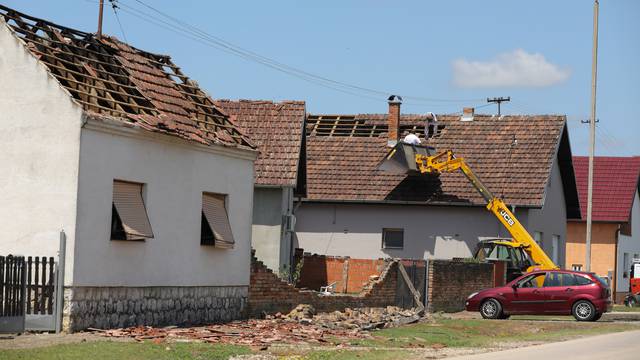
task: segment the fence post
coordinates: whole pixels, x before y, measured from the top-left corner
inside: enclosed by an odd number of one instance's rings
[[[55,332],[60,333],[62,329],[62,324],[64,304],[64,276],[65,266],[66,244],[66,235],[63,229],[60,232],[59,246],[58,259],[58,265],[56,275],[56,287],[55,292],[56,296],[55,303]]]
[[[429,295],[429,274],[430,276],[429,269],[429,260],[425,258],[424,262],[425,268],[425,278],[424,276],[425,285],[424,290],[425,288],[425,293],[423,301],[424,301],[425,312],[429,312],[429,300],[430,302]]]

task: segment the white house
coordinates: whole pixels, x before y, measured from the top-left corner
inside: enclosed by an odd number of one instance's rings
[[[292,261],[293,252],[292,231],[295,225],[294,200],[295,196],[304,196],[305,172],[303,150],[306,110],[304,101],[287,101],[277,102],[258,100],[216,100],[216,105],[223,109],[230,117],[254,142],[259,153],[255,165],[255,182],[253,206],[252,246],[256,251],[256,257],[271,269],[284,275],[290,271],[289,267]]]
[[[139,50],[112,37],[102,37],[57,25],[0,6],[0,185],[1,253],[56,257],[59,230],[67,234],[65,291],[68,326],[73,330],[94,327],[104,328],[140,324],[197,323],[230,320],[243,316],[248,294],[253,187],[253,163],[258,153],[249,140],[193,81],[184,75],[169,57]]]
[[[491,212],[486,210],[484,200],[461,173],[419,176],[390,174],[377,169],[377,165],[405,131],[412,131],[420,135],[424,143],[441,151],[449,149],[466,160],[488,188],[514,209],[517,217],[559,266],[564,266],[567,217],[580,213],[565,116],[554,115],[498,116],[468,113],[464,115],[422,115],[400,114],[400,102],[391,98],[388,114],[328,115],[315,114],[307,116],[306,161],[307,193],[296,212],[296,245],[310,253],[368,258],[396,257],[413,259],[471,257],[480,239],[510,236]]]

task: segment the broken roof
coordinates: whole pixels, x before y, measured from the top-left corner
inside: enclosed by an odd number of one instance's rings
[[[284,101],[280,102],[247,100],[232,101],[228,100],[216,100],[215,104],[224,110],[239,127],[252,138],[257,147],[259,152],[255,165],[255,181],[256,185],[277,186],[296,186],[301,147],[304,131],[304,122],[306,114],[304,101]]]
[[[230,147],[253,149],[252,143],[228,117],[216,107],[211,98],[193,81],[183,74],[168,56],[155,54],[135,48],[110,36],[97,38],[95,34],[79,31],[26,15],[0,5],[0,16],[14,35],[22,41],[30,53],[46,66],[48,71],[84,110],[90,116],[100,118],[109,118],[138,126],[149,131],[171,135],[206,145],[218,144]]]
[[[604,157],[598,156],[594,158],[593,189],[593,201],[592,220],[606,222],[626,222],[630,220],[631,212],[636,192],[640,190],[640,156],[628,157]],[[588,168],[589,158],[585,156],[574,156],[573,163],[575,170],[577,186],[580,200],[582,219],[586,221],[587,207]]]
[[[408,176],[391,174],[376,170],[376,166],[389,150],[387,146],[387,115],[366,115],[309,115],[307,122],[307,186],[308,199],[322,201],[364,201],[375,202],[391,200],[430,203],[478,205],[485,202],[461,173],[444,173],[438,176]],[[507,116],[475,115],[473,121],[465,122],[460,121],[460,116],[448,115],[437,115],[439,132],[426,143],[438,150],[452,149],[458,157],[464,157],[486,186],[498,196],[502,196],[509,205],[540,207],[544,204],[546,184],[549,180],[554,160],[558,158],[569,215],[579,213],[565,116],[550,115],[532,116]],[[401,115],[400,123],[401,131],[413,129],[422,134],[427,115]]]

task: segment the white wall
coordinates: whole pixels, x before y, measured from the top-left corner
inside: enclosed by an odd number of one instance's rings
[[[277,273],[280,268],[280,260],[282,229],[282,221],[283,211],[282,206],[283,192],[283,188],[258,188],[254,189],[254,199],[252,235],[252,245],[256,252],[256,257],[268,267]]]
[[[0,254],[5,255],[10,253],[37,256],[56,256],[59,244],[59,230],[64,229],[67,235],[67,252],[66,281],[68,285],[72,280],[73,259],[71,255],[74,244],[79,153],[80,143],[81,109],[72,102],[69,95],[46,70],[7,29],[4,21],[0,19],[0,225]]]
[[[427,258],[435,258],[448,259],[454,257],[470,257],[478,240],[491,237],[507,237],[508,233],[493,215],[483,207],[428,206],[367,204],[334,204],[305,202],[296,210],[297,222],[296,226],[297,246],[308,252],[320,254],[350,256],[356,258],[373,258],[396,257],[420,259]],[[404,249],[400,250],[382,249],[382,228],[404,228]],[[517,216],[523,213],[520,209]]]
[[[249,285],[249,280],[253,185],[253,161],[203,151],[191,146],[180,145],[181,141],[163,142],[148,139],[148,132],[142,132],[143,137],[127,137],[86,128],[82,130],[80,164],[78,223],[74,275],[74,286],[202,286]],[[114,178],[145,183],[145,203],[155,238],[142,242],[110,241],[110,228],[112,201],[112,186]],[[236,244],[234,249],[220,249],[200,245],[200,227],[202,192],[210,192],[228,194],[228,211]]]
[[[636,192],[632,208],[631,219],[631,236],[627,236],[622,234],[618,235],[617,272],[616,291],[621,292],[627,292],[629,289],[629,278],[623,278],[623,272],[627,272],[629,275],[630,268],[630,264],[633,260],[635,254],[640,255],[640,194]],[[629,264],[623,264],[623,258],[625,252],[629,254]]]
[[[550,178],[547,184],[544,205],[542,209],[529,209],[526,228],[533,237],[534,231],[539,231],[543,233],[542,243],[544,250],[551,259],[552,257],[552,235],[560,235],[560,240],[558,246],[558,261],[557,265],[564,269],[565,265],[566,243],[566,206],[561,176],[558,164],[556,159],[552,167]]]

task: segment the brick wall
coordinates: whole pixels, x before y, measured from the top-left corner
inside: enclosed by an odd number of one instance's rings
[[[336,282],[335,292],[342,293],[357,293],[361,292],[371,279],[372,276],[379,276],[386,266],[389,260],[377,259],[355,259],[348,257],[329,256],[312,254],[307,253],[303,254],[301,249],[296,249],[296,263],[302,259],[304,261],[298,281],[296,285],[299,288],[305,288],[313,290],[320,290],[320,286],[325,286]]]
[[[428,285],[428,301],[427,312],[434,312],[442,311],[447,312],[456,312],[464,310],[466,297],[476,291],[494,286],[494,265],[489,263],[474,263],[445,260],[429,260]]]
[[[249,317],[261,317],[264,313],[273,314],[278,312],[287,313],[300,304],[309,304],[314,306],[317,311],[326,312],[342,310],[348,307],[352,308],[363,307],[383,307],[394,304],[397,285],[397,261],[386,261],[383,269],[378,279],[368,282],[358,294],[343,294],[324,296],[311,290],[304,290],[298,289],[283,281],[260,261],[253,257],[251,267],[251,277],[249,290],[248,313]]]

